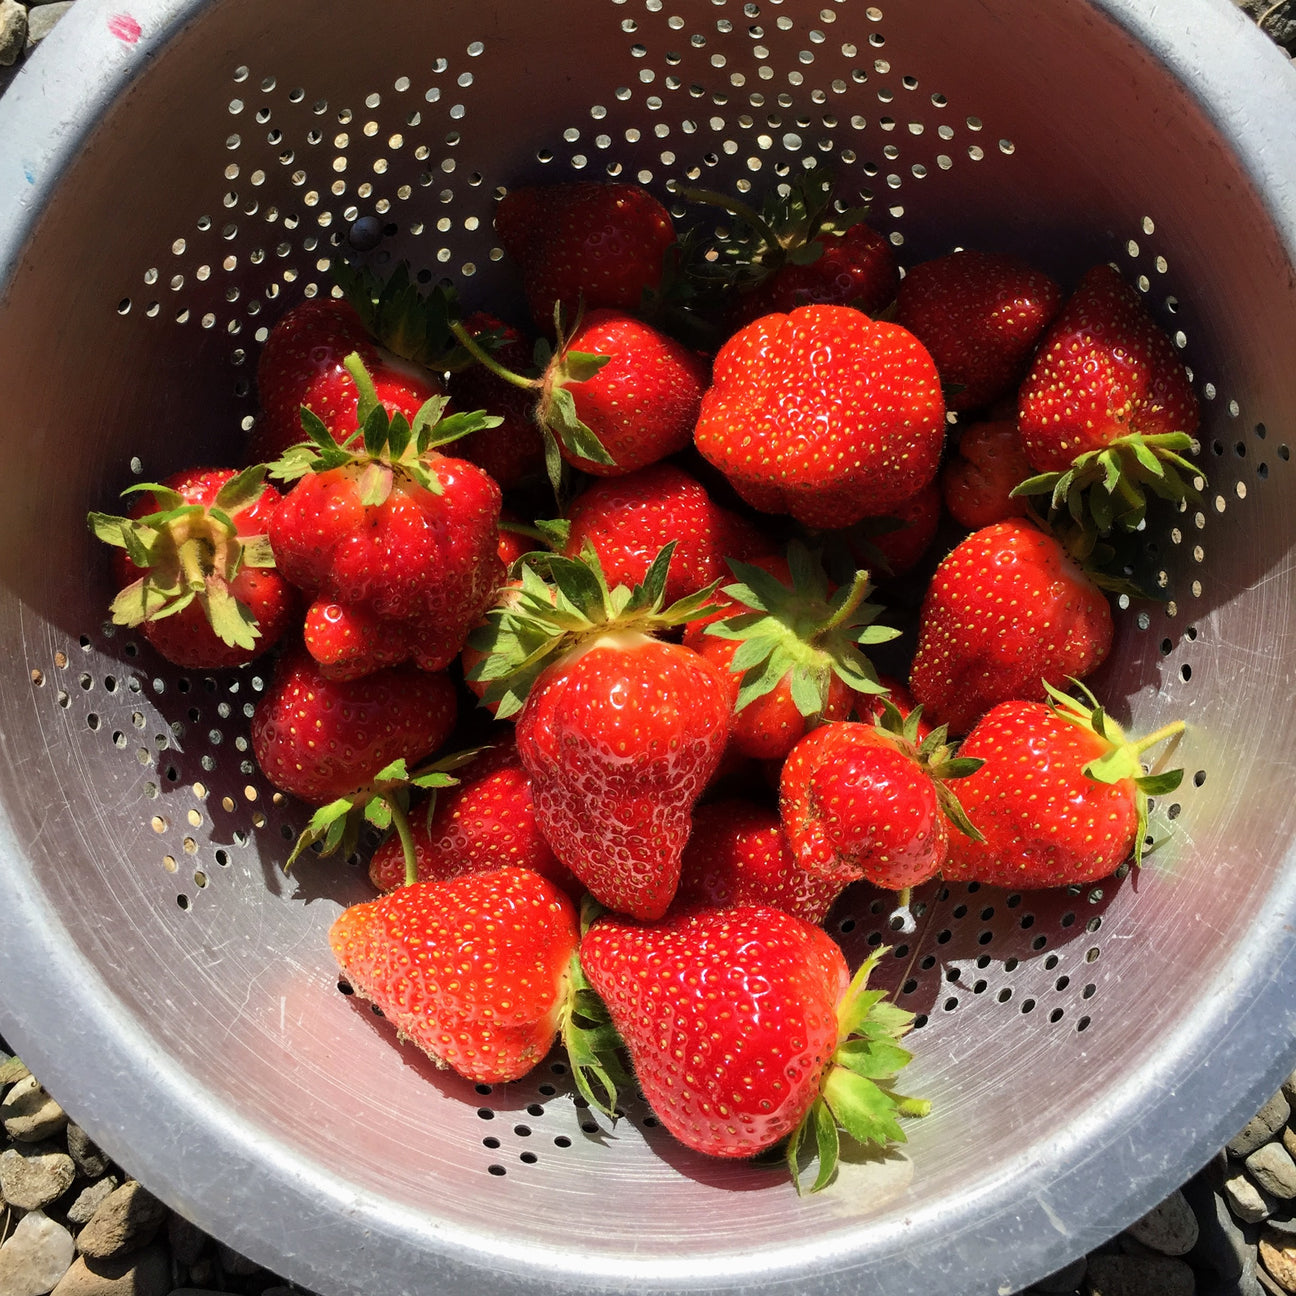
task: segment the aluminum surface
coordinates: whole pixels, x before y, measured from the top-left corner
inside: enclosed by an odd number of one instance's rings
[[[121,1],[79,0],[0,104],[0,433],[22,469],[1,482],[0,635],[0,1029],[90,1133],[171,1205],[252,1258],[322,1293],[667,1291],[1005,1293],[1089,1250],[1174,1189],[1249,1117],[1291,1066],[1296,1026],[1296,864],[1290,791],[1292,690],[1296,292],[1296,83],[1280,54],[1224,3],[1076,4],[688,5],[569,3],[561,31],[547,6],[388,3],[371,29],[340,3],[138,3],[123,27]],[[1145,728],[1182,714],[1190,730],[1174,756],[1190,775],[1170,805],[1175,837],[1138,875],[1074,896],[928,888],[920,931],[887,962],[900,1001],[922,1015],[912,1087],[936,1102],[902,1155],[848,1166],[832,1193],[797,1201],[776,1173],[699,1161],[673,1148],[638,1105],[612,1133],[590,1133],[560,1073],[481,1093],[393,1047],[380,1022],[339,996],[322,935],[339,904],[366,892],[346,863],[280,872],[300,810],[276,801],[239,749],[257,671],[185,678],[101,627],[108,577],[83,521],[132,479],[228,452],[251,413],[257,333],[319,273],[332,234],[385,201],[386,253],[456,277],[471,304],[507,289],[506,266],[492,258],[489,215],[495,185],[620,165],[658,189],[693,165],[712,184],[766,179],[826,141],[871,179],[877,220],[911,260],[962,242],[1025,249],[1064,277],[1098,257],[1116,259],[1183,343],[1203,400],[1207,502],[1152,539],[1172,603],[1122,615],[1114,661],[1098,685],[1120,720]],[[833,922],[849,951],[884,938],[885,907],[869,896],[845,900]]]

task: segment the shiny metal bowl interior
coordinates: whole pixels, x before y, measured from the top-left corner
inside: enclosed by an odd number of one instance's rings
[[[88,1130],[170,1204],[251,1257],[322,1293],[621,1291],[1006,1292],[1070,1261],[1125,1225],[1208,1160],[1289,1069],[1296,1028],[1291,698],[1296,399],[1296,77],[1228,4],[929,0],[564,0],[562,6],[389,0],[371,16],[336,0],[80,2],[6,96],[0,122],[0,424],[10,468],[1,481],[0,1029]],[[876,896],[848,896],[831,921],[850,952],[888,942],[887,982],[920,1019],[911,1087],[935,1100],[903,1153],[848,1164],[832,1191],[798,1200],[776,1171],[702,1161],[674,1148],[636,1103],[612,1131],[579,1107],[559,1065],[493,1091],[455,1080],[392,1044],[383,1022],[339,993],[323,935],[337,908],[367,891],[354,863],[280,869],[303,811],[275,796],[251,767],[244,737],[259,671],[187,676],[161,665],[132,635],[104,630],[108,574],[83,520],[131,481],[233,453],[253,412],[256,348],[277,313],[321,282],[334,242],[386,227],[374,259],[399,258],[455,280],[471,305],[512,291],[489,220],[498,186],[572,174],[765,186],[811,157],[833,160],[874,193],[874,218],[911,261],[960,244],[1020,249],[1065,278],[1097,259],[1115,260],[1180,342],[1202,400],[1206,500],[1146,537],[1168,601],[1122,610],[1115,657],[1098,684],[1119,719],[1143,728],[1183,715],[1184,787],[1157,810],[1174,834],[1139,873],[1070,895],[928,887],[917,933],[898,941]]]

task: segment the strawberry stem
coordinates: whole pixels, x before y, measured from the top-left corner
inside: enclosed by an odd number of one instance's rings
[[[409,886],[417,882],[417,855],[412,830],[407,814],[396,798],[386,797],[385,800],[391,815],[392,824],[400,840],[405,867],[405,885]]]
[[[856,570],[849,594],[842,604],[822,625],[816,636],[816,641],[820,640],[830,632],[844,625],[850,624],[855,613],[863,604],[870,590],[870,576],[866,570]]]
[[[1181,720],[1176,720],[1147,735],[1131,744],[1134,752],[1140,754],[1161,742],[1165,741],[1185,731],[1185,722]]]
[[[511,371],[501,364],[477,342],[461,321],[450,321],[449,329],[456,339],[472,357],[476,361],[501,380],[524,390],[537,391],[543,387],[542,380],[529,378]]]

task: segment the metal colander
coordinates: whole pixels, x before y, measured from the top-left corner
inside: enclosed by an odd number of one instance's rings
[[[1296,84],[1281,56],[1226,3],[997,0],[563,0],[562,5],[391,0],[370,8],[328,0],[81,0],[6,95],[0,118],[0,421],[9,467],[1,479],[0,1029],[82,1125],[171,1206],[259,1262],[320,1292],[1006,1292],[1070,1261],[1115,1233],[1197,1170],[1278,1085],[1296,1038],[1292,681],[1296,666],[1292,547],[1296,532]],[[765,190],[814,158],[871,190],[873,219],[910,262],[963,245],[1020,251],[1069,283],[1094,260],[1115,260],[1181,346],[1203,404],[1204,501],[1147,532],[1145,554],[1166,602],[1122,609],[1113,660],[1096,685],[1119,719],[1143,731],[1182,715],[1184,786],[1156,810],[1174,834],[1137,874],[1068,893],[1011,893],[978,886],[926,887],[915,934],[898,936],[873,893],[847,895],[829,921],[851,955],[885,942],[885,982],[919,1018],[907,1087],[935,1103],[901,1152],[849,1161],[831,1190],[799,1200],[778,1170],[703,1160],[677,1147],[634,1100],[614,1128],[581,1107],[557,1059],[518,1084],[478,1087],[437,1071],[340,989],[324,935],[340,905],[370,894],[354,860],[280,868],[305,814],[257,776],[245,738],[261,669],[186,675],[164,665],[132,633],[105,630],[108,567],[84,520],[131,482],[233,454],[253,416],[256,351],[278,313],[323,285],[337,246],[453,279],[469,306],[513,292],[490,222],[499,187],[573,175]]]

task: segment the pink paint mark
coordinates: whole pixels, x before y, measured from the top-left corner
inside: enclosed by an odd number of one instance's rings
[[[134,44],[139,40],[142,33],[142,29],[138,21],[129,14],[120,13],[111,15],[108,19],[108,29],[111,35],[128,44]]]

